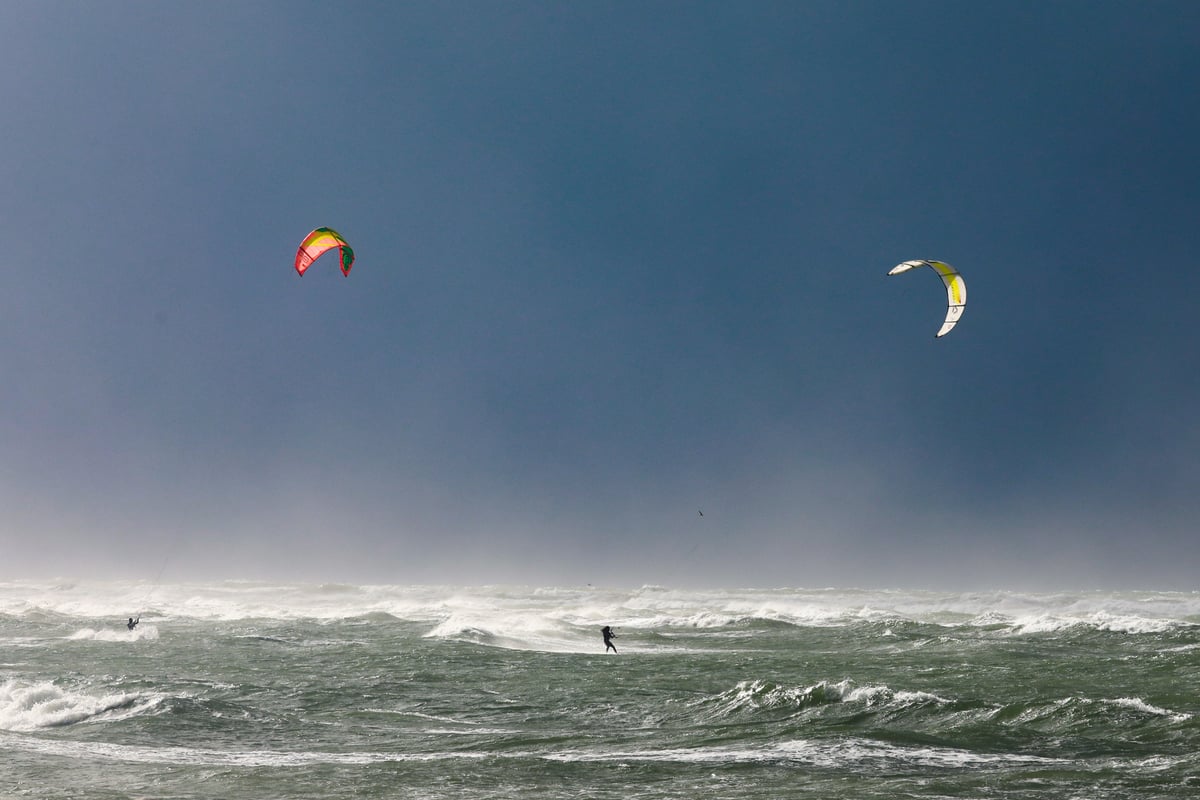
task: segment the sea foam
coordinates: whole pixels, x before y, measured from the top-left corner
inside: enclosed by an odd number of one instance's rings
[[[383,617],[430,625],[436,636],[510,636],[515,645],[573,650],[603,625],[642,631],[669,629],[711,630],[764,623],[813,628],[915,624],[996,629],[1020,635],[1063,632],[1075,627],[1125,634],[1149,634],[1200,626],[1200,592],[1092,592],[1070,593],[961,592],[795,588],[684,590],[655,587],[628,588],[596,587],[417,586],[265,583],[229,581],[205,584],[149,584],[137,582],[17,581],[0,583],[0,614],[23,620],[96,619],[113,624],[133,615],[220,622],[252,619],[333,621]]]
[[[27,731],[71,725],[97,719],[115,720],[141,713],[158,704],[162,698],[125,693],[104,693],[96,695],[81,691],[64,688],[51,682],[27,683],[11,680],[0,686],[0,729],[12,731]]]

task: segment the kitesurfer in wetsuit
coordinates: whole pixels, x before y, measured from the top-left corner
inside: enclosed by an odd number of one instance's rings
[[[140,621],[140,615],[136,620],[133,618],[129,618],[127,623],[127,627],[131,632],[135,628]]]
[[[616,638],[610,626],[604,626],[602,629],[602,633],[606,647],[606,654],[610,648],[614,653],[618,652],[615,646],[612,642],[612,639]]]

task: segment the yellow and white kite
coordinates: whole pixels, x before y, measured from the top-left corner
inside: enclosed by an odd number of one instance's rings
[[[902,263],[891,269],[888,274],[893,275],[900,274],[918,267],[928,266],[934,269],[941,278],[947,290],[948,302],[947,313],[943,325],[935,337],[942,337],[952,330],[959,320],[965,308],[966,302],[966,289],[964,280],[958,271],[953,267],[945,262],[933,260],[911,260]]]

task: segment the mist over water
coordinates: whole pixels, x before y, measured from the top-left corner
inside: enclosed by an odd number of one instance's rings
[[[816,589],[678,591],[670,588],[378,586],[233,583],[197,584],[63,582],[0,583],[0,783],[17,787],[16,796],[97,797],[694,797],[702,793],[735,798],[988,796],[1191,797],[1200,787],[1197,659],[1200,655],[1200,595],[1189,593],[962,593]],[[613,625],[619,654],[605,654],[599,628]],[[139,626],[127,631],[124,620],[141,615]]]

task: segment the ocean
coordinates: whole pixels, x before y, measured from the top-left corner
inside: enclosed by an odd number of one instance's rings
[[[295,585],[242,582],[175,584],[0,581],[0,798],[126,798],[521,798],[740,798],[1200,798],[1200,593],[1137,592],[971,593],[796,588],[705,590],[593,587]],[[606,653],[599,628],[612,625],[618,653]],[[142,618],[131,632],[123,623],[133,614]]]

